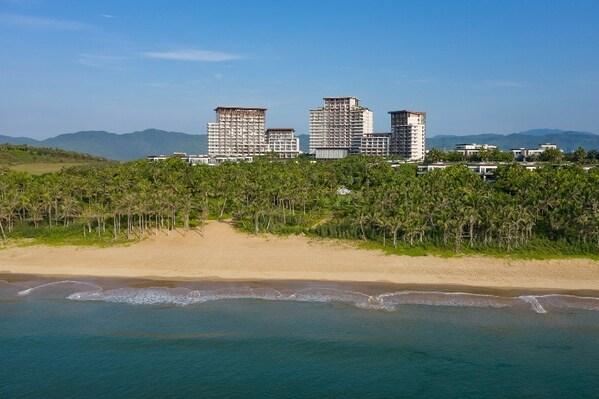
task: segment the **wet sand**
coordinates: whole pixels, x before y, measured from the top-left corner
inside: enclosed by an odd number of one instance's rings
[[[60,246],[45,246],[17,247],[0,250],[0,273],[48,276],[79,276],[129,278],[159,280],[312,281],[379,283],[417,287],[425,286],[467,288],[485,291],[491,290],[514,291],[526,290],[560,292],[599,291],[599,262],[587,259],[541,260],[515,260],[487,257],[464,257],[444,258],[432,256],[417,257],[386,255],[380,251],[359,249],[340,241],[313,239],[301,236],[283,237],[268,235],[253,236],[236,231],[227,223],[210,222],[200,231],[162,233],[135,244],[105,248]]]

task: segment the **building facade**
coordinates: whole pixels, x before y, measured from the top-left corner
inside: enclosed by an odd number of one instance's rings
[[[389,147],[390,133],[371,133],[363,135],[361,138],[359,149],[359,153],[363,155],[372,156],[378,156],[385,157],[389,156]]]
[[[426,113],[406,110],[388,112],[391,116],[391,131],[389,143],[389,153],[399,155],[411,161],[418,161],[423,160],[425,156],[426,146],[425,142],[426,136]]]
[[[549,149],[554,150],[558,150],[563,152],[563,150],[559,149],[557,145],[549,143],[540,144],[537,149],[520,148],[511,150],[516,160],[521,160],[525,159],[529,157],[535,157],[540,155],[544,152]]]
[[[482,151],[494,151],[498,149],[497,145],[483,144],[479,144],[474,143],[470,144],[456,144],[454,151],[460,153],[466,157],[479,154]]]
[[[277,154],[279,157],[284,159],[295,158],[299,155],[299,138],[295,138],[295,130],[291,128],[270,128],[266,130],[266,140],[268,151]]]
[[[216,115],[216,122],[208,123],[207,127],[208,135],[208,151],[210,156],[244,157],[264,155],[268,149],[265,134],[265,120],[266,108],[228,107],[218,107],[215,109]]]
[[[358,99],[354,97],[324,97],[324,106],[310,111],[310,153],[316,154],[316,150],[320,148],[333,149],[345,149],[349,153],[359,153],[362,137],[373,132],[373,113],[367,108],[360,105]]]

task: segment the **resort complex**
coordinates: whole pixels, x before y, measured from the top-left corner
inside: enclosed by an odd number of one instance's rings
[[[324,97],[324,106],[310,111],[310,153],[315,155],[316,159],[332,159],[341,158],[350,154],[357,154],[375,156],[400,156],[411,161],[422,161],[425,155],[426,117],[425,112],[417,112],[404,110],[389,112],[391,116],[391,131],[387,133],[373,133],[373,112],[367,108],[360,105],[357,97]]]
[[[309,149],[304,156],[317,161],[341,159],[350,156],[365,156],[386,158],[393,168],[405,163],[416,163],[418,174],[446,168],[457,162],[466,163],[470,170],[486,179],[493,179],[500,163],[522,162],[527,170],[534,170],[539,166],[535,161],[552,161],[563,153],[555,144],[547,143],[541,144],[536,148],[520,148],[502,151],[495,144],[459,143],[453,149],[444,151],[436,148],[429,151],[426,147],[426,112],[403,110],[389,112],[389,132],[374,132],[374,112],[362,105],[357,97],[324,97],[322,106],[309,110]],[[152,161],[161,161],[173,157],[182,159],[191,165],[217,165],[227,162],[252,162],[255,157],[268,156],[283,160],[296,158],[301,154],[300,141],[292,127],[283,128],[267,127],[266,119],[267,107],[219,106],[215,108],[216,120],[207,124],[208,153],[196,155],[179,152],[168,155],[151,155],[146,158]]]
[[[343,158],[349,155],[358,155],[402,158],[410,162],[424,161],[426,152],[426,113],[406,110],[390,112],[390,131],[378,133],[373,132],[373,112],[360,104],[359,98],[354,97],[325,97],[323,106],[309,111],[309,155],[321,160]],[[184,156],[192,164],[203,163],[213,165],[228,161],[251,161],[253,157],[272,154],[281,159],[291,159],[300,155],[300,144],[293,128],[266,128],[266,107],[219,106],[215,108],[216,120],[207,124],[208,146],[208,154]],[[166,155],[149,155],[148,160],[161,160],[170,157]],[[182,153],[172,155],[181,157]]]

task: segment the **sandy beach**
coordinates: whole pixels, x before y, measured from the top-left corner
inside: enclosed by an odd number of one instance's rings
[[[165,280],[307,280],[353,282],[372,282],[411,285],[454,286],[495,289],[523,289],[569,291],[599,291],[599,262],[586,259],[548,260],[514,260],[485,257],[466,257],[444,258],[429,256],[417,257],[386,255],[380,251],[359,249],[338,241],[316,240],[300,236],[282,237],[267,235],[253,236],[239,232],[227,223],[210,222],[200,231],[163,233],[131,245],[105,248],[87,247],[58,247],[44,246],[16,247],[0,250],[0,274],[29,274],[53,276],[80,276],[142,278]]]

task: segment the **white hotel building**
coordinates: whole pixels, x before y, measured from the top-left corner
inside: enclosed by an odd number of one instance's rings
[[[310,111],[310,153],[321,159],[330,159],[341,158],[350,154],[359,154],[377,156],[399,155],[410,161],[419,161],[424,159],[425,153],[426,123],[426,113],[405,110],[390,112],[391,118],[391,133],[373,133],[373,113],[367,108],[360,105],[357,97],[324,97],[324,106]]]
[[[265,134],[265,118],[266,108],[230,107],[218,107],[215,109],[216,115],[216,122],[208,123],[207,127],[208,133],[208,151],[210,156],[223,156],[232,157],[255,156],[263,155],[268,151]]]
[[[310,153],[316,154],[317,150],[325,152],[346,153],[359,153],[362,137],[373,132],[373,113],[367,108],[360,106],[358,98],[352,97],[324,97],[324,106],[310,111]]]
[[[208,150],[209,156],[214,158],[245,159],[249,157],[265,155],[270,152],[274,152],[281,158],[296,158],[299,154],[299,139],[295,137],[294,130],[289,128],[273,129],[265,130],[265,120],[266,108],[234,107],[216,107],[216,122],[207,124],[208,136]]]
[[[406,110],[388,112],[391,116],[391,128],[389,153],[399,155],[410,161],[419,161],[424,159],[425,155],[426,123],[426,113]]]

